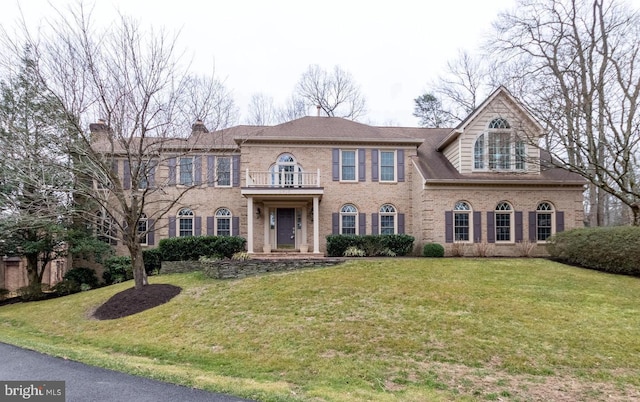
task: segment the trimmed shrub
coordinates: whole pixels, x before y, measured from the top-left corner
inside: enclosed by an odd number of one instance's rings
[[[158,248],[153,248],[151,249],[147,249],[142,251],[143,257],[144,265],[146,273],[150,276],[150,275],[159,274],[161,266],[162,256],[162,251]]]
[[[234,254],[245,250],[246,239],[236,236],[191,236],[189,237],[178,237],[163,239],[158,243],[162,261],[196,261],[201,257],[231,258]]]
[[[444,257],[445,250],[443,246],[437,243],[426,243],[423,248],[423,256],[426,257]]]
[[[74,268],[66,272],[63,278],[65,280],[72,281],[78,284],[79,288],[83,283],[91,287],[91,288],[95,288],[99,286],[99,281],[94,270],[89,268],[83,267],[77,267],[79,268]]]
[[[547,251],[552,258],[562,262],[578,265],[588,268],[611,273],[640,276],[640,227],[627,226],[619,227],[603,227],[575,229],[555,234],[547,241]]]
[[[45,298],[46,296],[42,290],[42,285],[39,283],[36,283],[20,288],[16,291],[22,301],[32,301],[41,300]]]
[[[64,296],[80,292],[81,288],[81,285],[74,281],[70,280],[64,280],[54,285],[52,289],[56,294],[60,296]]]
[[[331,257],[339,257],[344,256],[347,249],[352,247],[364,251],[366,256],[404,256],[410,253],[413,248],[414,237],[406,234],[400,234],[398,235],[329,235],[326,237],[327,243],[327,255]]]
[[[10,293],[8,289],[2,288],[0,288],[0,300],[1,300],[7,297],[9,294]]]
[[[131,258],[127,256],[121,256],[117,257],[110,257],[104,261],[104,266],[103,279],[106,284],[109,285],[122,282],[133,279],[133,274]]]

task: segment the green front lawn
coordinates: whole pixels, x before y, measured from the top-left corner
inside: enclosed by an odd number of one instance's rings
[[[92,320],[90,312],[116,293],[133,285],[129,282],[48,301],[0,307],[0,341],[119,370],[206,389],[232,393],[244,397],[270,401],[377,400],[598,400],[616,397],[622,400],[640,396],[640,279],[606,274],[567,266],[540,259],[383,259],[355,260],[336,267],[270,275],[231,281],[210,280],[199,273],[153,276],[151,283],[169,283],[183,288],[182,293],[164,305],[136,315],[112,321]]]

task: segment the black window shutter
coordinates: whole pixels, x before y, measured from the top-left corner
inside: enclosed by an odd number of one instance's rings
[[[398,182],[404,182],[405,180],[405,173],[404,154],[404,150],[400,149],[398,150],[397,151],[397,164]]]
[[[473,214],[473,230],[474,242],[477,243],[481,243],[482,241],[482,228],[481,217],[482,215],[480,211],[474,211]]]
[[[238,216],[234,216],[233,218],[232,216],[232,235],[235,236],[239,236],[240,232],[240,225],[239,223],[240,221]]]
[[[210,187],[214,186],[215,182],[215,156],[211,155],[207,155],[207,185]]]
[[[487,214],[487,242],[490,243],[495,243],[495,213],[492,211],[488,211]]]
[[[168,173],[168,184],[171,185],[175,185],[176,183],[176,157],[174,157],[168,158],[168,162],[167,160],[169,170]]]
[[[206,223],[207,227],[206,232],[209,236],[215,235],[214,228],[214,218],[213,216],[210,216],[206,217]]]
[[[340,163],[339,158],[340,154],[340,150],[336,148],[332,148],[332,181],[339,181],[340,177],[339,166]]]
[[[361,183],[362,182],[366,181],[366,154],[365,149],[358,149],[358,179]]]
[[[169,222],[169,228],[168,226],[169,237],[176,237],[176,217],[170,217],[168,218]]]
[[[564,212],[562,211],[557,211],[556,214],[556,232],[563,232],[565,229]]]
[[[131,188],[131,171],[130,164],[129,160],[124,160],[123,163],[123,186],[125,190],[127,190]]]
[[[202,159],[201,155],[196,155],[194,158],[194,166],[195,172],[194,177],[195,185],[197,186],[202,184]]]
[[[340,234],[339,227],[339,221],[340,217],[339,213],[332,213],[332,234]]]
[[[371,171],[372,179],[373,183],[378,181],[378,149],[372,149],[371,152],[371,161],[372,167]]]
[[[379,223],[378,218],[378,213],[372,213],[372,235],[376,235],[379,234],[379,230],[378,227]]]
[[[359,217],[359,229],[358,234],[361,235],[365,235],[366,233],[366,214],[362,213],[358,215]]]
[[[155,220],[153,219],[148,219],[147,223],[148,225],[147,244],[150,245],[155,245]]]
[[[240,155],[232,155],[232,168],[233,186],[236,187],[240,186]]]
[[[453,240],[454,235],[453,224],[453,212],[451,211],[445,211],[445,242],[448,243],[453,243],[454,239]]]
[[[515,211],[515,241],[518,242],[522,242],[523,240],[523,212],[521,211]]]
[[[196,216],[194,220],[195,220],[195,236],[200,236],[201,234],[201,225],[202,221],[200,216]]]
[[[537,213],[534,211],[529,211],[528,214],[528,218],[529,222],[528,223],[529,241],[534,242],[538,241],[537,240]]]
[[[405,214],[403,213],[398,213],[398,223],[397,228],[398,226],[398,233],[396,234],[404,234],[405,232]]]

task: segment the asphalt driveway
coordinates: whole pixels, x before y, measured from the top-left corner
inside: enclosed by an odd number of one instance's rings
[[[65,381],[66,402],[117,402],[127,401],[146,402],[204,401],[225,402],[249,401],[247,400],[227,395],[208,392],[125,374],[110,370],[90,366],[77,362],[54,357],[6,344],[0,342],[0,381]]]

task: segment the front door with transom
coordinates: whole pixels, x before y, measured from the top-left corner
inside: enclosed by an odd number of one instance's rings
[[[291,249],[295,248],[295,208],[277,208],[277,248]]]

